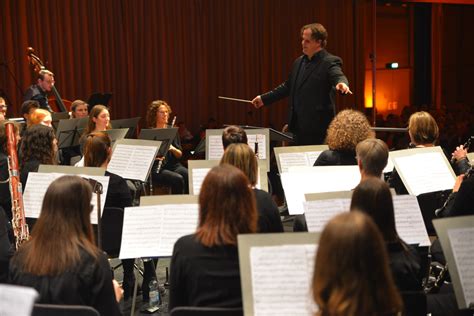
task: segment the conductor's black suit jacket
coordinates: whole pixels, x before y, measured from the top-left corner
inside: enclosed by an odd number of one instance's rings
[[[335,87],[338,83],[342,82],[348,85],[348,81],[341,69],[342,61],[339,57],[332,55],[323,49],[314,55],[310,62],[303,62],[304,55],[297,58],[293,64],[291,72],[288,79],[273,90],[260,96],[265,106],[283,98],[289,96],[289,109],[288,118],[289,130],[297,135],[297,143],[301,145],[308,144],[319,144],[324,141],[326,130],[331,120],[334,116],[335,106]],[[301,77],[298,76],[301,71]]]

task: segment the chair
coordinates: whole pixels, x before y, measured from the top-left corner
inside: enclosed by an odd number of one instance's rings
[[[95,309],[93,307],[80,305],[64,305],[42,304],[34,304],[32,316],[100,316],[99,312]]]
[[[426,294],[422,291],[402,291],[400,292],[403,301],[405,310],[403,314],[405,316],[414,316],[427,315],[427,301]]]
[[[170,316],[229,316],[243,316],[243,312],[242,308],[234,308],[212,307],[201,307],[179,306],[181,307],[176,307],[171,311]]]

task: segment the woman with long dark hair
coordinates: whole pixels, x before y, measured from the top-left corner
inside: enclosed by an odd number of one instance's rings
[[[40,215],[31,233],[31,239],[21,246],[11,261],[9,276],[11,283],[35,288],[39,294],[39,303],[49,304],[88,305],[94,307],[102,315],[120,315],[120,311],[117,303],[122,295],[122,291],[112,277],[107,258],[95,245],[91,222],[90,223],[92,191],[88,181],[76,176],[63,176],[52,182],[45,194]]]

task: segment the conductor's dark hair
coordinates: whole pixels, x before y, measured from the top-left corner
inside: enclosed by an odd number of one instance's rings
[[[303,34],[304,30],[309,29],[311,30],[311,38],[316,41],[320,40],[321,42],[321,47],[323,47],[324,48],[327,44],[327,40],[328,34],[325,28],[322,24],[318,23],[311,23],[313,24],[308,24],[302,27],[301,30],[301,34]]]
[[[248,142],[247,135],[244,129],[238,126],[237,126],[232,125],[225,128],[222,135],[222,139],[224,150],[231,144],[236,143],[243,143],[247,144]]]

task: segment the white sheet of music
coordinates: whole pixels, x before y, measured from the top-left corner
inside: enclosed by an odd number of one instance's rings
[[[389,173],[393,172],[394,166],[393,162],[390,157],[389,157],[387,161],[387,164],[383,171],[383,173]]]
[[[284,153],[280,153],[279,156],[282,172],[288,172],[290,167],[301,166],[313,166],[317,158],[318,158],[322,151],[318,151],[316,152],[306,152]]]
[[[224,151],[222,140],[222,136],[220,135],[211,135],[208,137],[209,143],[207,147],[209,151],[208,156],[209,160],[219,160],[222,158]]]
[[[321,200],[307,201],[303,203],[304,207],[304,212],[309,232],[322,232],[323,229],[328,221],[337,215],[344,212],[349,212],[351,199],[323,199]]]
[[[111,160],[107,168],[107,171],[117,174],[126,179],[131,179],[145,182],[149,170],[154,160],[157,148],[149,146],[143,146],[120,144],[116,144],[112,156]]]
[[[40,214],[44,196],[50,184],[56,179],[66,174],[59,173],[45,173],[29,172],[28,177],[23,196],[24,207],[25,211],[25,216],[29,218],[38,218]],[[99,182],[103,185],[103,194],[101,194],[101,210],[103,211],[107,194],[109,180],[108,176],[77,175],[86,178],[91,178]],[[91,215],[91,224],[97,224],[97,199],[96,194],[93,193],[91,203],[94,206]]]
[[[306,244],[306,245],[290,245],[255,247],[251,247],[250,254],[251,276],[252,281],[254,316],[275,315],[313,315],[316,309],[312,299],[311,288],[317,245]]]
[[[182,236],[194,233],[196,230],[198,222],[198,204],[165,204],[157,205],[125,208],[121,247],[119,259],[147,257],[170,257],[175,243]]]
[[[267,159],[266,154],[266,136],[263,134],[255,134],[253,135],[247,135],[248,145],[249,145],[251,149],[255,151],[255,143],[258,143],[258,159],[262,159],[263,160]]]
[[[281,174],[282,185],[284,190],[290,216],[304,213],[303,203],[305,200],[304,194],[311,193],[317,193],[341,191],[349,191],[356,187],[360,181],[360,174],[358,166],[320,166],[316,167],[292,167],[289,172]]]
[[[453,253],[460,279],[464,297],[467,306],[474,306],[474,233],[474,227],[470,227],[468,228],[464,228],[448,229],[447,233]]]
[[[395,157],[393,158],[399,166],[398,172],[402,174],[408,185],[406,185],[408,192],[417,196],[424,193],[433,192],[443,190],[452,189],[455,182],[455,178],[446,163],[442,153],[438,152],[428,152],[430,153],[416,154],[404,157]]]
[[[30,287],[18,286],[16,285],[0,284],[0,315],[5,316],[26,316],[32,315],[33,306],[36,299],[39,295],[37,291]]]
[[[410,195],[399,195],[397,196],[393,196],[394,212],[395,214],[396,228],[399,235],[402,240],[409,244],[418,244],[421,246],[429,246],[431,245],[418,202],[416,196]]]
[[[211,169],[212,168],[193,168],[192,179],[193,191],[193,195],[199,195],[202,184],[207,174]]]

